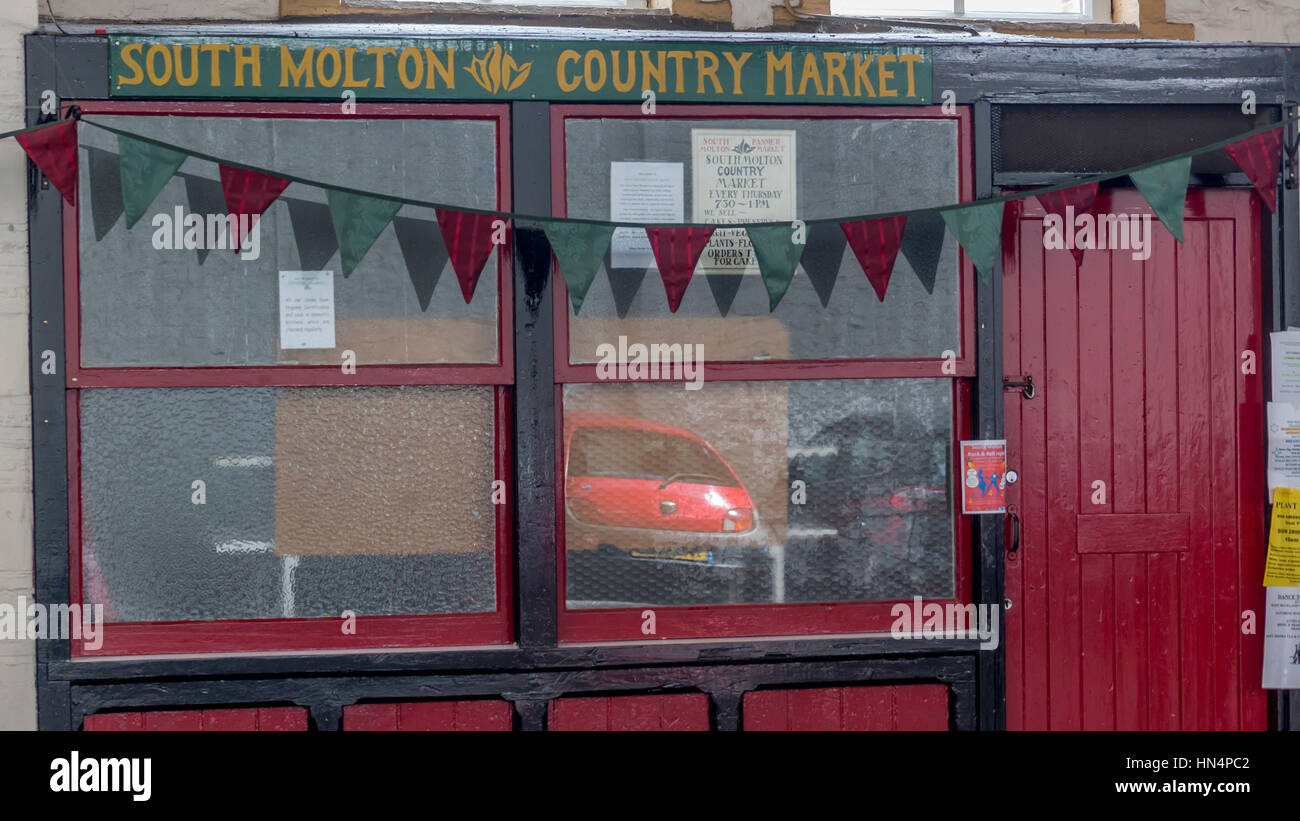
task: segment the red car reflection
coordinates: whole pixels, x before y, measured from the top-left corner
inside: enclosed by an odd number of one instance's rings
[[[565,415],[564,447],[567,550],[612,546],[627,551],[666,551],[756,544],[757,516],[751,496],[731,468],[705,440],[685,429],[639,418],[592,412],[570,412]]]

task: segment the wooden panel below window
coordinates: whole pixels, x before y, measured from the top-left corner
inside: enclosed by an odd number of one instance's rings
[[[281,708],[254,708],[106,713],[87,716],[83,725],[86,731],[306,731],[308,727],[308,712],[305,708],[285,707]]]
[[[949,729],[949,711],[946,685],[869,686],[834,688],[763,690],[746,693],[742,704],[743,729],[749,731],[941,731]]]
[[[342,730],[347,731],[509,731],[513,729],[513,711],[509,702],[493,700],[470,700],[466,701],[449,701],[353,705],[344,708]]]
[[[710,729],[708,696],[701,694],[674,694],[631,696],[575,698],[556,699],[550,702],[548,718],[548,729],[562,731],[705,731]]]

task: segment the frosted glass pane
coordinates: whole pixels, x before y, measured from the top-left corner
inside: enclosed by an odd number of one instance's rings
[[[495,611],[495,508],[491,503],[494,425],[491,387],[385,387],[369,388],[91,389],[81,391],[83,592],[87,603],[102,602],[116,621],[159,621],[338,616],[344,609],[367,615]]]

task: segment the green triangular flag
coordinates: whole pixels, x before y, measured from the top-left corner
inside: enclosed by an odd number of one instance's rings
[[[946,225],[973,263],[982,281],[987,285],[991,280],[991,275],[996,265],[1001,248],[1001,230],[1005,202],[998,201],[949,208],[940,212]]]
[[[1129,176],[1155,213],[1178,242],[1183,242],[1183,221],[1186,193],[1190,176],[1191,156],[1172,160],[1141,170],[1131,172]]]
[[[121,188],[127,228],[131,228],[144,214],[161,190],[175,173],[188,155],[184,152],[118,134]]]
[[[573,222],[548,222],[543,222],[543,228],[558,263],[560,272],[567,286],[574,313],[578,313],[611,241],[614,226]]]
[[[401,201],[384,198],[361,195],[334,189],[326,189],[331,218],[339,244],[342,272],[345,278],[349,276],[401,207]]]
[[[769,296],[769,310],[773,312],[788,290],[795,271],[806,245],[794,242],[794,227],[786,224],[750,225],[745,228],[751,242],[763,282]]]

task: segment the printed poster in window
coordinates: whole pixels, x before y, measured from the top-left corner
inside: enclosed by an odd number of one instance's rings
[[[1006,440],[973,440],[961,442],[962,470],[961,478],[962,484],[963,514],[984,514],[1005,513],[1005,507]]]
[[[334,286],[332,271],[279,271],[279,295],[280,349],[330,349],[335,347],[335,309]]]
[[[796,132],[791,130],[692,129],[692,222],[722,224],[731,223],[793,221],[796,217]],[[758,274],[758,266],[744,228],[715,230],[695,270],[708,274]]]

